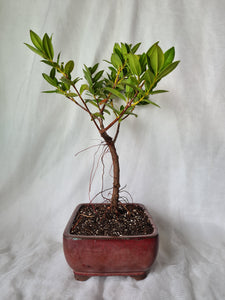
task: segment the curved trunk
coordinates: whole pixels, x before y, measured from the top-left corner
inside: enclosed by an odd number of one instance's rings
[[[119,207],[118,206],[119,195],[120,181],[120,177],[119,158],[115,147],[115,143],[111,137],[105,132],[101,134],[102,137],[105,141],[109,148],[111,154],[113,165],[113,189],[111,201],[111,206],[115,208]]]

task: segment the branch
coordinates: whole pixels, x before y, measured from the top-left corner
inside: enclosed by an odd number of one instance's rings
[[[117,130],[113,140],[114,144],[116,141],[119,133],[120,127],[120,123],[121,125],[120,121],[117,126]]]
[[[122,111],[119,116],[116,116],[118,117],[114,119],[107,127],[102,130],[101,129],[101,133],[104,133],[105,132],[110,128],[117,122],[121,119],[124,114],[131,105],[134,100],[138,94],[139,92],[137,91],[132,99],[129,101],[128,102],[124,109]]]
[[[66,96],[66,97],[77,105],[81,108],[87,112],[86,108],[84,107],[80,104],[72,97]]]
[[[84,105],[86,110],[90,116],[93,121],[99,132],[101,132],[101,130],[93,117],[92,114],[83,98],[81,96],[74,83],[73,85],[72,85],[80,99]]]

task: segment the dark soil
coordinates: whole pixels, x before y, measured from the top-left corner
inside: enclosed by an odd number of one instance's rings
[[[114,236],[122,236],[126,235],[130,236],[135,235],[141,235],[150,234],[153,232],[153,228],[149,220],[147,215],[144,211],[142,207],[136,205],[124,204],[119,204],[117,212],[113,211],[110,206],[111,205],[105,204],[100,206],[92,204],[86,206],[82,206],[73,222],[73,224],[70,233],[76,235],[83,235]]]

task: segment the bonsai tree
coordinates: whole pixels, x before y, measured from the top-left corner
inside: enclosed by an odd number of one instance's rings
[[[81,84],[77,85],[82,79],[78,77],[73,77],[72,72],[74,68],[74,61],[70,60],[65,64],[60,59],[60,52],[55,59],[52,37],[45,33],[42,39],[34,32],[30,29],[30,37],[33,45],[25,43],[31,50],[42,57],[41,61],[50,67],[50,74],[42,73],[44,79],[50,84],[53,89],[48,91],[43,91],[46,93],[56,93],[64,96],[89,115],[90,119],[103,139],[111,154],[113,166],[113,182],[112,193],[110,203],[113,210],[117,211],[119,201],[120,183],[120,174],[119,159],[115,145],[119,132],[121,123],[130,116],[137,116],[136,111],[136,107],[141,106],[154,105],[160,107],[150,98],[155,94],[167,92],[166,90],[157,90],[156,88],[161,79],[174,70],[180,61],[174,61],[175,51],[174,46],[164,53],[157,42],[150,47],[147,51],[140,54],[136,53],[142,43],[135,44],[135,45],[124,43],[115,43],[110,60],[106,61],[109,65],[106,72],[98,69],[99,63],[91,67],[84,66],[83,70],[85,82]],[[114,137],[110,136],[108,132],[114,125],[116,128]],[[108,118],[107,115],[112,115],[114,118]]]

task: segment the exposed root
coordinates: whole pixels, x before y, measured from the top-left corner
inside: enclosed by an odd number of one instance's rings
[[[97,149],[94,154],[93,157],[93,161],[90,174],[88,195],[90,204],[92,204],[95,199],[100,195],[103,200],[103,203],[107,203],[111,204],[111,200],[113,187],[104,189],[105,164],[104,161],[105,155],[110,152],[109,149],[108,145],[103,141],[102,140],[99,144],[93,145],[82,150],[76,153],[75,156],[76,156],[83,152],[97,147]],[[101,162],[102,167],[101,186],[101,191],[97,193],[94,197],[91,197],[91,191],[93,182],[97,171],[99,167],[99,166]],[[132,204],[133,203],[133,199],[131,195],[128,191],[125,190],[126,186],[126,184],[124,187],[120,188],[119,193],[120,194],[119,198],[119,202],[125,209],[125,205],[122,203],[129,203],[131,199]],[[111,164],[109,171],[110,178],[111,177],[113,177],[112,173],[111,175],[113,164]],[[110,204],[110,209],[115,211],[116,215],[118,212],[116,208],[111,205]],[[122,195],[125,193],[127,195]],[[100,148],[101,152],[99,153]],[[108,192],[107,194],[105,193]]]

